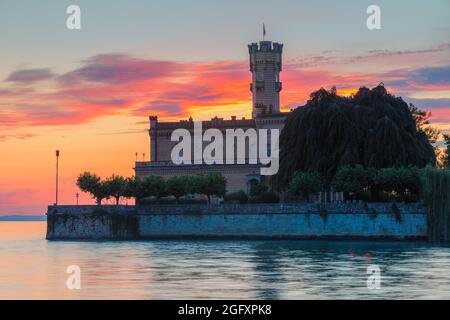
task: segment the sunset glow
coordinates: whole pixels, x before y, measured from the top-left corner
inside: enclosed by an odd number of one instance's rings
[[[24,37],[19,25],[5,15],[18,16],[13,1],[1,1],[0,6],[0,36],[8,52],[2,51],[2,66],[0,72],[0,158],[2,163],[0,178],[0,215],[15,214],[41,214],[54,202],[55,178],[55,149],[61,150],[60,165],[60,203],[75,203],[75,193],[80,192],[80,204],[94,203],[89,195],[81,193],[75,186],[76,175],[84,171],[92,171],[104,177],[116,174],[131,176],[137,151],[139,160],[149,158],[148,141],[148,115],[158,115],[159,119],[171,121],[192,117],[196,120],[205,120],[214,117],[251,117],[251,96],[246,44],[260,39],[259,22],[240,21],[235,23],[244,30],[241,35],[227,23],[232,11],[227,7],[216,21],[220,28],[228,30],[221,41],[204,34],[202,27],[212,26],[211,17],[189,24],[190,38],[198,38],[209,58],[195,54],[199,47],[179,38],[175,30],[159,28],[160,35],[156,36],[152,20],[137,22],[147,35],[122,28],[116,37],[113,30],[106,35],[102,26],[95,35],[95,25],[91,19],[77,36],[63,29],[54,31],[56,39],[67,39],[54,43],[43,35],[51,22],[38,22],[34,32],[31,22],[27,27],[30,33],[42,37],[42,43],[32,56],[33,43],[25,43],[32,35]],[[420,20],[429,34],[440,27],[444,30],[435,33],[432,44],[426,36],[418,35],[416,40],[403,41],[403,30],[399,28],[396,42],[391,42],[391,34],[396,32],[394,22],[389,19],[377,38],[359,30],[345,35],[353,41],[352,47],[331,41],[306,38],[303,30],[316,22],[299,18],[295,27],[280,23],[277,17],[265,21],[277,30],[270,37],[285,44],[285,59],[281,76],[283,87],[281,94],[282,110],[288,110],[303,105],[314,90],[336,86],[339,94],[349,96],[362,86],[373,87],[383,82],[389,91],[422,109],[432,111],[432,124],[450,133],[450,64],[449,23],[438,15]],[[85,5],[87,20],[100,15],[98,6],[81,0],[79,6]],[[44,12],[49,4],[34,8],[34,3],[29,10],[36,14]],[[201,13],[187,12],[189,19],[200,20]],[[338,28],[332,21],[320,20],[331,28]],[[450,8],[447,2],[441,9],[448,16]],[[314,11],[310,4],[299,12]],[[342,32],[353,26],[341,23]],[[129,5],[131,12],[145,11]],[[251,10],[243,4],[241,15]],[[113,8],[114,15],[125,9]],[[121,24],[134,24],[131,18]],[[53,9],[58,13],[63,4]]]

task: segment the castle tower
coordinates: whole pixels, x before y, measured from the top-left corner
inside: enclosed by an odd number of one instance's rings
[[[151,116],[149,117],[150,127],[149,131],[150,141],[150,162],[154,162],[158,161],[157,154],[158,153],[157,146],[157,137],[158,117],[156,116]]]
[[[261,116],[280,112],[280,102],[279,93],[282,89],[282,84],[279,78],[279,74],[282,69],[282,54],[283,44],[267,41],[261,41],[258,43],[253,43],[248,46],[250,58],[250,70],[252,73],[252,82],[250,85],[250,90],[253,94],[253,104],[252,115],[254,119]]]

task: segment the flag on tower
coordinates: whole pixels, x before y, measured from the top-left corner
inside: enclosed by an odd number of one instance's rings
[[[264,40],[266,33],[265,25],[263,22],[263,40]]]

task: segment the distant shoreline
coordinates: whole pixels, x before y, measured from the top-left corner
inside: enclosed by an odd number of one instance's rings
[[[9,215],[5,216],[0,216],[0,222],[3,221],[13,221],[11,222],[18,221],[28,222],[41,221],[46,221],[47,219],[48,218],[44,215],[40,216],[34,216],[16,215]]]

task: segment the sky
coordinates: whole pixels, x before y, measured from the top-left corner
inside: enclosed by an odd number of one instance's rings
[[[362,86],[373,87],[382,82],[390,92],[422,109],[431,111],[433,125],[446,132],[450,132],[450,0],[411,1],[351,0],[341,1],[239,0],[216,1],[210,0],[84,1],[48,1],[0,0],[0,215],[19,214],[31,215],[44,214],[47,205],[54,203],[55,183],[55,150],[60,149],[60,204],[73,204],[78,191],[80,204],[92,203],[90,196],[77,190],[75,183],[78,173],[91,170],[104,178],[116,174],[131,176],[137,151],[139,160],[149,159],[148,115],[158,115],[161,120],[187,119],[191,115],[196,120],[205,120],[216,116],[228,118],[232,115],[250,117],[251,112],[250,73],[248,69],[248,44],[262,40],[262,24],[266,24],[267,40],[284,43],[281,102],[284,111],[303,105],[312,91],[336,86],[340,94],[349,95]],[[81,8],[81,30],[69,30],[66,26],[66,8],[74,3]],[[381,10],[381,30],[369,30],[366,26],[367,6],[377,4]]]

